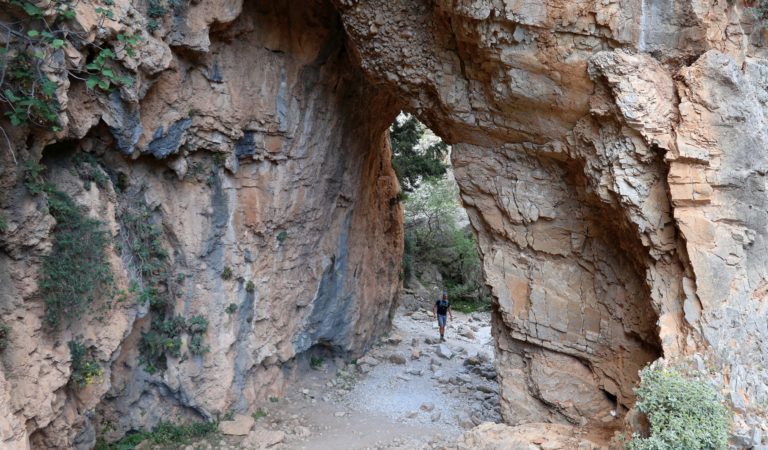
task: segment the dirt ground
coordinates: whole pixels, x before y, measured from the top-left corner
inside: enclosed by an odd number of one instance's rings
[[[220,441],[189,446],[188,450],[200,448],[253,448],[323,450],[394,449],[425,449],[450,448],[464,431],[482,422],[501,422],[488,313],[454,313],[454,320],[448,323],[445,342],[440,342],[437,327],[430,311],[423,309],[409,311],[401,307],[394,320],[392,331],[359,360],[349,363],[339,360],[315,361],[314,368],[303,375],[284,398],[276,399],[254,414],[256,421],[248,436],[240,437],[222,435]]]

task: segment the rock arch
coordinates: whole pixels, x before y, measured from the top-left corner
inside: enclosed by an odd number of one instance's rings
[[[317,344],[358,355],[383,331],[394,305],[402,244],[402,227],[395,180],[388,159],[386,128],[401,108],[410,111],[453,146],[457,180],[480,245],[486,277],[495,299],[493,316],[505,421],[513,424],[542,421],[603,424],[613,408],[621,415],[633,402],[632,386],[642,365],[657,358],[687,359],[717,374],[738,414],[736,436],[763,420],[758,406],[765,401],[767,286],[766,114],[768,69],[758,27],[741,2],[644,0],[527,2],[516,0],[321,0],[252,2],[204,0],[186,5],[154,35],[147,34],[141,62],[130,67],[137,83],[113,95],[91,95],[76,81],[64,91],[64,131],[59,135],[13,129],[13,152],[1,152],[0,205],[12,223],[0,242],[0,320],[11,325],[16,345],[4,353],[0,382],[0,443],[12,448],[54,447],[93,443],[92,412],[116,419],[117,433],[152,423],[131,409],[203,415],[247,405],[281,389],[294,363]],[[65,161],[49,166],[50,177],[119,236],[119,210],[127,200],[117,185],[127,176],[163,227],[175,270],[193,275],[197,283],[184,286],[175,306],[179,312],[206,314],[215,333],[209,357],[171,360],[169,374],[146,374],[135,364],[138,338],[149,322],[141,308],[130,304],[113,311],[107,324],[88,318],[51,337],[40,326],[43,308],[34,283],[41,256],[49,250],[53,223],[41,201],[23,190],[23,173],[15,158],[41,160],[45,146],[63,138],[96,156],[109,181],[104,188],[85,187]],[[82,338],[106,369],[104,383],[84,393],[67,390],[69,361],[64,341]],[[135,271],[126,257],[110,255],[118,286],[127,289]],[[136,21],[115,27],[143,27],[147,19],[127,0],[114,1]],[[222,310],[235,300],[243,312],[231,318]],[[225,266],[236,269],[233,282],[220,277]],[[258,280],[250,293],[245,281]]]

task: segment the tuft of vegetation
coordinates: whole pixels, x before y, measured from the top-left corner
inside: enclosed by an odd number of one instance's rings
[[[111,443],[107,443],[102,438],[97,441],[95,450],[132,450],[145,441],[152,444],[164,446],[183,446],[191,444],[193,441],[216,436],[218,433],[218,422],[198,422],[186,424],[175,424],[168,422],[161,422],[151,431],[142,431],[129,434],[118,441]]]
[[[0,233],[4,233],[6,232],[8,228],[8,224],[7,221],[4,216],[0,216]]]
[[[144,287],[140,288],[136,282],[131,289],[138,292],[138,300],[140,304],[148,304],[152,318],[149,329],[143,333],[139,342],[139,360],[146,372],[151,374],[167,370],[167,357],[182,358],[183,337],[187,333],[187,349],[191,355],[202,355],[210,350],[204,344],[204,335],[207,331],[208,321],[202,316],[194,316],[187,320],[173,311],[175,279],[178,284],[186,277],[178,273],[174,279],[170,268],[169,255],[163,246],[163,231],[161,225],[155,222],[153,212],[142,202],[135,202],[132,206],[126,208],[120,216],[128,237],[130,251],[135,258]]]
[[[61,87],[57,80],[83,81],[89,90],[99,89],[108,92],[116,86],[130,86],[133,82],[132,78],[120,75],[122,68],[118,62],[117,49],[132,57],[141,38],[137,35],[119,34],[115,44],[98,43],[88,39],[86,34],[73,30],[69,23],[76,18],[74,3],[68,0],[54,0],[43,5],[26,0],[11,0],[7,6],[9,19],[0,20],[0,30],[6,38],[0,46],[0,105],[13,126],[29,125],[44,128],[57,132],[61,130],[60,116],[61,108],[57,92]],[[63,56],[65,48],[71,46],[80,49],[84,42],[86,46],[84,53],[91,53],[96,56],[75,66]],[[101,27],[106,19],[117,20],[109,7],[99,7],[94,10],[99,16]]]
[[[57,220],[53,232],[53,247],[51,253],[43,259],[39,277],[39,285],[41,294],[46,306],[45,321],[48,326],[54,329],[60,326],[63,319],[71,320],[78,319],[90,304],[114,283],[106,252],[111,240],[101,221],[87,217],[67,194],[50,185],[45,185],[44,189],[48,196],[48,205],[50,213]]]
[[[225,312],[230,315],[236,313],[238,308],[238,307],[235,303],[231,303],[225,308]]]
[[[407,192],[413,192],[423,181],[439,178],[446,174],[447,167],[444,161],[448,153],[448,146],[440,139],[429,142],[424,139],[426,127],[413,116],[408,114],[401,114],[390,129],[390,139],[392,150],[392,164],[396,173],[402,189]],[[405,197],[398,194],[398,200]]]
[[[110,182],[108,175],[101,169],[97,160],[92,154],[83,152],[78,152],[72,159],[79,177],[84,181],[84,189],[89,190],[92,182],[96,183],[99,188],[106,189]]]
[[[318,370],[322,367],[325,362],[325,358],[321,357],[312,356],[310,359],[310,367],[314,369]]]
[[[72,372],[69,380],[70,384],[77,388],[82,388],[93,383],[96,378],[100,377],[103,373],[103,369],[95,359],[91,357],[88,351],[84,345],[78,341],[68,341],[69,352],[70,350]]]
[[[287,231],[283,230],[277,234],[276,238],[281,245],[288,237],[288,235]]]
[[[246,284],[245,288],[246,292],[251,293],[255,292],[255,285],[253,281],[251,280],[249,280]]]
[[[279,398],[275,396],[270,396],[269,399],[270,402],[273,403],[277,403],[279,402]]]
[[[46,185],[42,175],[46,168],[46,167],[32,160],[26,160],[24,163],[23,174],[24,172],[24,184],[30,194],[37,195],[44,192]]]
[[[650,435],[645,437],[635,434],[626,447],[629,450],[655,450],[678,449],[697,450],[726,449],[728,445],[729,413],[719,398],[714,388],[704,380],[690,379],[673,369],[656,366],[646,367],[641,373],[641,384],[636,390],[638,398],[636,408],[648,417],[650,424]]]
[[[259,408],[252,414],[252,418],[256,421],[260,419],[268,416],[268,412],[264,410],[261,408]]]
[[[10,327],[6,324],[0,322],[0,353],[4,350],[9,346],[10,342]]]
[[[231,280],[233,276],[233,272],[231,268],[227,266],[228,267],[224,267],[224,268],[220,275],[222,279],[227,280]]]
[[[208,321],[201,315],[196,315],[189,319],[187,330],[189,334],[188,346],[189,352],[193,355],[201,355],[207,353],[210,349],[204,345],[203,340],[204,335],[207,331],[208,325]]]

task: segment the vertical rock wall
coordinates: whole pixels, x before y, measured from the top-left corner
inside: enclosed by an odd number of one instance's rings
[[[351,357],[362,354],[374,338],[387,329],[393,312],[402,248],[402,214],[385,131],[398,110],[390,98],[364,83],[345,53],[343,31],[336,13],[327,2],[305,1],[300,8],[288,1],[239,3],[200,2],[179,11],[162,42],[146,36],[161,68],[137,69],[136,100],[89,93],[78,83],[70,88],[66,135],[75,138],[43,148],[46,143],[62,138],[37,135],[16,141],[14,156],[20,160],[40,160],[46,167],[45,178],[106,224],[115,241],[108,251],[116,286],[125,296],[120,302],[100,298],[82,318],[51,332],[42,325],[44,307],[36,287],[41,258],[50,251],[54,220],[47,212],[44,194],[33,196],[24,188],[22,166],[2,151],[3,214],[10,224],[0,243],[0,320],[11,327],[11,346],[2,353],[0,388],[0,448],[91,448],[98,433],[113,439],[129,430],[150,428],[161,419],[211,418],[229,411],[252,411],[256,404],[281,393],[294,368],[321,346]],[[167,357],[167,368],[150,375],[142,364],[141,335],[156,327],[157,312],[140,300],[148,281],[142,275],[143,258],[130,236],[129,214],[159,229],[156,239],[168,255],[165,261],[170,278],[159,287],[161,295],[169,295],[174,316],[203,316],[208,322],[203,355],[191,353],[190,335],[182,335],[181,357]],[[81,340],[105,372],[96,382],[80,390],[67,383],[72,369],[67,341]],[[75,158],[86,151],[98,161],[88,168],[104,178],[99,184],[85,176]]]
[[[614,408],[621,415],[634,401],[632,389],[640,367],[662,355],[675,361],[693,357],[701,369],[712,372],[737,412],[734,435],[744,435],[763,421],[760,404],[765,401],[766,349],[759,344],[765,332],[763,235],[768,231],[764,222],[765,84],[764,33],[745,3],[695,0],[679,2],[652,0],[523,2],[482,0],[438,1],[405,0],[357,2],[338,0],[343,22],[367,76],[397,92],[410,109],[453,146],[457,180],[480,244],[487,281],[494,294],[494,319],[504,418],[511,423],[538,421],[592,423],[609,429],[622,425],[607,414]]]

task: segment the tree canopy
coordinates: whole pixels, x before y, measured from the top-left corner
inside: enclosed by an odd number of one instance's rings
[[[443,161],[448,152],[448,146],[441,140],[430,143],[425,143],[423,138],[427,128],[411,115],[405,115],[405,120],[396,120],[390,129],[390,137],[393,155],[392,163],[403,191],[412,193],[425,180],[442,177],[446,172],[446,166]]]

